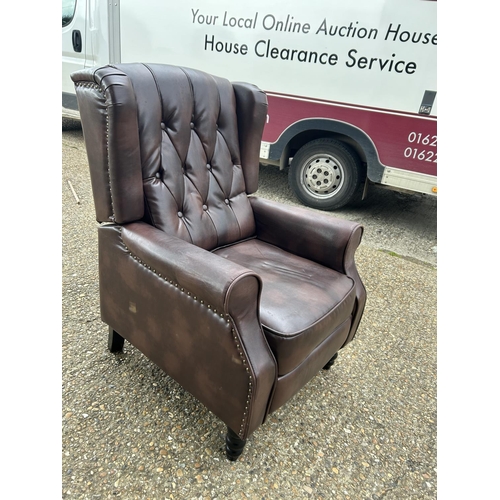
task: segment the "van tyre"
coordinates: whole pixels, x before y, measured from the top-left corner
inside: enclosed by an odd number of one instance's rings
[[[318,139],[305,144],[295,155],[292,160],[289,171],[289,180],[290,186],[301,202],[310,207],[323,210],[334,210],[361,199],[364,177],[364,170],[363,165],[359,157],[349,146],[342,142],[334,139]]]

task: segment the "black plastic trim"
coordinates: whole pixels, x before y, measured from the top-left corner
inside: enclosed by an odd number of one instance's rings
[[[310,131],[325,132],[342,134],[349,137],[360,145],[364,152],[366,157],[368,179],[373,182],[380,183],[382,180],[385,167],[380,163],[377,151],[371,139],[361,130],[347,123],[328,119],[304,119],[293,124],[285,130],[276,142],[270,145],[269,154],[269,159],[275,161],[279,161],[283,152],[288,144],[298,135],[303,132]]]

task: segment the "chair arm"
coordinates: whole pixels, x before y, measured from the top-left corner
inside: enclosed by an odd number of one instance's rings
[[[232,292],[245,277],[247,282],[252,279],[258,280],[259,296],[251,297],[244,297],[246,301],[252,300],[257,308],[260,295],[261,283],[260,276],[238,264],[234,263],[176,237],[168,235],[164,232],[148,224],[140,222],[123,226],[121,233],[122,239],[127,248],[147,266],[155,270],[160,276],[176,284],[188,293],[202,301],[201,303],[226,314],[231,314],[230,306],[235,306],[234,301],[230,301]]]
[[[276,362],[267,343],[259,321],[259,303],[261,291],[261,281],[258,275],[247,269],[142,222],[122,226],[106,225],[99,227],[99,241],[101,312],[102,319],[192,394],[244,440],[265,420],[277,375]]]
[[[314,261],[348,276],[354,280],[356,289],[356,304],[352,316],[351,327],[347,338],[343,346],[347,345],[354,337],[363,313],[366,302],[366,290],[357,271],[354,258],[355,252],[360,243],[363,232],[363,226],[353,222],[336,218],[299,207],[292,207],[260,198],[251,196],[250,200],[254,213],[257,237],[262,240],[275,245],[291,253]]]
[[[257,238],[277,246],[289,252],[319,263],[344,274],[348,274],[348,270],[354,265],[354,253],[361,240],[363,232],[363,226],[357,223],[333,217],[300,207],[292,207],[254,196],[249,198],[253,209],[256,224]]]

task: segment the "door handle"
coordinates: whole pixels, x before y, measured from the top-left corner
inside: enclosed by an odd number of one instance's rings
[[[72,40],[74,51],[78,53],[82,51],[82,41],[81,32],[78,30],[74,30],[72,33]]]

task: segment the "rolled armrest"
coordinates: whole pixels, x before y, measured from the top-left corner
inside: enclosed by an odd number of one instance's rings
[[[349,276],[354,280],[356,289],[356,305],[352,317],[351,328],[344,346],[352,340],[356,332],[363,313],[366,301],[366,290],[361,280],[356,267],[354,257],[355,252],[361,241],[364,226],[354,222],[336,218],[299,207],[292,207],[256,197],[250,197],[256,224],[257,237],[262,240],[275,245],[289,252],[316,262]]]
[[[275,245],[289,252],[319,263],[344,274],[349,274],[349,270],[354,264],[354,253],[361,240],[363,232],[363,226],[354,222],[336,218],[299,207],[292,207],[257,197],[249,197],[254,213],[258,238],[262,240]]]
[[[261,287],[261,279],[257,274],[240,265],[222,258],[176,237],[168,235],[162,231],[145,223],[138,222],[124,226],[121,233],[123,242],[129,250],[145,264],[153,269],[163,277],[168,279],[217,310],[229,314],[230,293],[243,278],[254,277],[259,283],[259,292]],[[251,298],[258,304],[259,296]],[[247,293],[246,302],[250,299]]]
[[[101,313],[102,320],[130,342],[198,399],[244,440],[265,420],[277,374],[276,363],[259,323],[259,304],[262,285],[259,276],[247,269],[142,222],[136,222],[124,226],[106,225],[98,227],[99,241]]]

